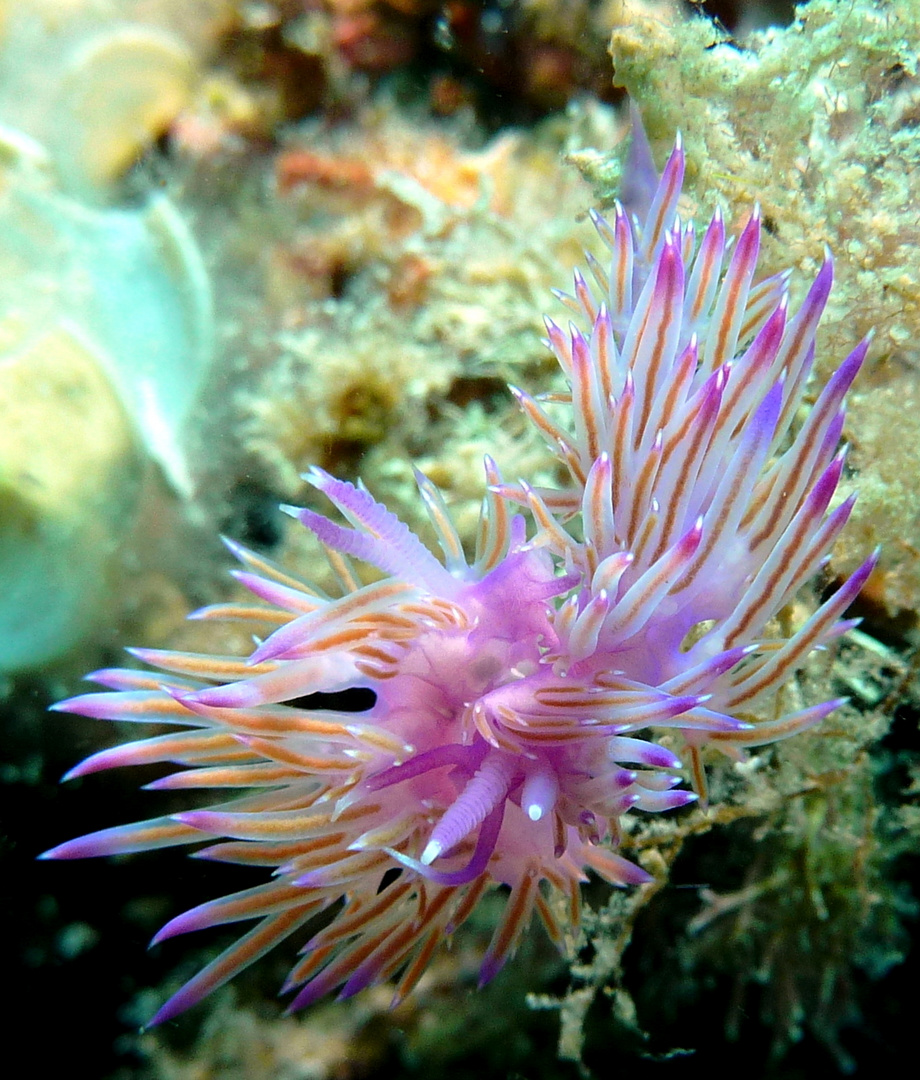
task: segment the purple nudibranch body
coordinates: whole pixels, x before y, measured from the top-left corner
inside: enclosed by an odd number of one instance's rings
[[[285,984],[297,1009],[336,989],[344,998],[371,984],[394,978],[396,1001],[411,991],[441,944],[494,885],[508,887],[505,908],[481,963],[482,982],[499,971],[535,912],[560,946],[564,932],[548,894],[558,890],[577,921],[581,884],[590,870],[616,885],[640,885],[650,877],[616,851],[623,814],[681,808],[705,788],[702,754],[709,747],[741,761],[747,750],[812,728],[841,703],[833,700],[777,716],[777,690],[812,652],[853,625],[842,618],[875,565],[871,557],[789,637],[778,637],[773,618],[822,566],[852,507],[851,498],[828,510],[845,462],[840,442],[846,393],[867,351],[861,342],[822,389],[803,423],[797,419],[814,356],[816,329],[832,284],[829,254],[797,312],[789,312],[786,273],[754,282],[761,229],[756,208],[733,245],[718,212],[699,235],[677,215],[685,158],[679,139],[656,186],[643,196],[641,222],[618,205],[611,220],[593,215],[608,261],[589,260],[593,284],[576,272],[569,331],[547,320],[547,340],[571,389],[547,402],[513,391],[568,477],[558,489],[505,482],[490,459],[475,554],[468,560],[439,491],[420,474],[419,491],[440,540],[440,559],[366,490],[314,469],[305,478],[339,510],[340,522],[310,510],[290,510],[322,543],[341,588],[333,597],[231,541],[227,544],[246,569],[236,574],[259,602],[211,606],[195,618],[249,620],[261,641],[248,659],[133,649],[152,670],[106,669],[90,677],[106,689],[62,702],[55,708],[97,718],[173,725],[178,730],[95,753],[67,775],[80,776],[116,766],[167,761],[184,767],[149,786],[160,789],[210,788],[222,793],[214,807],[107,829],[60,845],[46,857],[73,858],[206,843],[197,857],[267,868],[266,882],[179,914],[154,939],[249,919],[256,924],[162,1006],[154,1023],[184,1010],[340,901],[337,915],[307,940]],[[358,688],[374,691],[362,713],[318,707],[326,695]],[[364,585],[356,561],[383,575]],[[639,146],[631,173],[650,175]]]

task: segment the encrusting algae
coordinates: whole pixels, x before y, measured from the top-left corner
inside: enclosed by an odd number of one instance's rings
[[[713,22],[623,3],[624,21],[613,30],[610,47],[615,82],[640,103],[650,135],[664,138],[679,125],[688,146],[688,194],[699,211],[710,212],[716,203],[737,207],[757,199],[765,222],[763,257],[767,272],[792,264],[808,275],[820,264],[824,244],[834,250],[839,273],[819,339],[818,370],[826,374],[822,359],[844,354],[870,330],[876,335],[872,359],[853,399],[854,411],[867,427],[866,446],[861,445],[862,422],[853,425],[853,464],[860,474],[860,497],[852,526],[835,556],[841,573],[853,569],[867,543],[882,545],[882,558],[873,585],[874,598],[890,617],[906,618],[920,606],[920,560],[915,543],[904,544],[904,536],[917,537],[920,525],[912,480],[918,473],[917,442],[909,432],[879,453],[876,419],[888,413],[887,398],[908,402],[916,392],[916,342],[920,336],[920,225],[916,214],[920,143],[916,133],[920,108],[920,8],[911,2],[837,4],[835,0],[815,0],[802,6],[792,27],[755,32],[740,46]],[[617,191],[618,159],[591,153],[575,157],[604,207]],[[897,422],[911,424],[914,411],[905,406]]]

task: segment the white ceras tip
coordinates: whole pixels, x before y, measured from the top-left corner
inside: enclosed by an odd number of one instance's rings
[[[423,851],[420,858],[421,864],[427,866],[432,864],[438,857],[441,853],[443,849],[443,845],[438,840],[430,840]]]

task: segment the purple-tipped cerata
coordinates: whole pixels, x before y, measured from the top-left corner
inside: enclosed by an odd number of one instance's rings
[[[248,659],[136,649],[155,672],[107,669],[94,677],[107,690],[64,701],[57,709],[105,719],[174,724],[175,730],[93,755],[70,776],[123,765],[170,761],[184,768],[149,785],[156,789],[214,788],[213,807],[117,827],[62,844],[46,855],[63,859],[193,844],[199,857],[267,868],[265,882],[176,916],[157,938],[249,919],[255,925],[160,1009],[156,1022],[187,1008],[325,910],[337,909],[300,951],[285,987],[297,1008],[336,988],[344,996],[392,978],[397,1001],[412,989],[436,950],[494,885],[507,886],[505,907],[482,962],[484,981],[500,970],[535,910],[555,942],[564,939],[552,893],[561,894],[574,921],[587,870],[619,886],[643,883],[648,875],[616,852],[623,813],[669,811],[702,794],[707,747],[741,760],[747,748],[789,737],[821,721],[839,702],[829,701],[777,716],[777,690],[813,651],[850,626],[840,618],[873,569],[871,558],[788,638],[779,637],[774,617],[821,566],[851,509],[850,499],[828,512],[841,471],[843,400],[867,349],[860,344],[821,390],[804,423],[797,422],[814,355],[815,331],[833,280],[829,254],[799,309],[790,311],[784,274],[756,280],[761,221],[756,207],[732,244],[719,213],[699,232],[677,215],[685,159],[679,140],[658,183],[640,144],[631,166],[630,209],[592,218],[609,257],[589,260],[594,284],[576,273],[574,295],[562,297],[577,321],[567,332],[548,319],[547,339],[569,386],[549,410],[525,392],[513,393],[558,460],[567,482],[554,489],[504,482],[490,459],[475,553],[468,560],[439,491],[421,475],[418,487],[443,551],[440,560],[367,491],[313,469],[306,479],[337,507],[340,522],[308,509],[291,511],[327,550],[341,589],[332,597],[232,542],[241,581],[262,604],[210,607],[196,617],[246,619],[265,637]],[[319,707],[311,695],[361,689],[368,700],[360,713]],[[373,566],[378,579],[367,585],[352,560]]]

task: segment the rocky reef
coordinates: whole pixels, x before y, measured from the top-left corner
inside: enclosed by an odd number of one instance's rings
[[[4,904],[26,933],[4,944],[6,968],[20,972],[30,1016],[50,989],[70,1002],[59,1041],[113,1080],[503,1075],[601,1076],[613,1053],[643,1077],[727,1063],[762,1077],[853,1071],[869,1060],[892,1065],[906,1036],[904,987],[915,977],[916,874],[920,833],[920,505],[918,160],[920,156],[920,16],[911,0],[814,0],[781,17],[762,4],[687,7],[662,0],[532,0],[519,4],[277,0],[272,3],[82,0],[52,19],[52,0],[0,3],[0,633],[5,749],[0,780]],[[178,1023],[141,1034],[141,1020],[216,952],[220,941],[142,948],[162,920],[210,894],[199,864],[97,867],[34,865],[34,856],[59,838],[60,814],[73,834],[110,824],[106,804],[124,802],[126,819],[181,808],[170,799],[86,777],[78,798],[56,785],[75,757],[107,744],[102,724],[44,713],[49,702],[77,692],[82,671],[116,663],[125,644],[242,655],[251,647],[246,632],[183,619],[193,607],[240,598],[216,534],[223,532],[296,572],[316,576],[314,553],[276,504],[310,499],[300,474],[316,464],[367,486],[428,541],[434,541],[413,495],[412,464],[442,488],[464,543],[474,536],[485,452],[511,477],[556,484],[558,463],[523,422],[506,382],[550,396],[565,389],[543,344],[542,315],[590,242],[589,208],[613,205],[629,143],[628,97],[641,113],[659,169],[679,129],[688,161],[682,215],[724,213],[730,236],[746,225],[737,208],[761,206],[763,274],[790,267],[793,311],[830,246],[837,280],[817,346],[820,378],[871,329],[875,340],[852,394],[843,437],[852,448],[837,498],[860,496],[822,578],[779,618],[799,622],[879,544],[882,558],[853,609],[863,624],[813,660],[786,690],[790,702],[850,698],[822,727],[739,765],[709,761],[710,805],[634,821],[622,846],[655,880],[624,892],[593,882],[563,960],[535,928],[495,984],[477,994],[475,957],[490,938],[502,904],[485,904],[398,1010],[382,987],[284,1019],[273,996],[285,961],[269,959]],[[49,1074],[59,1049],[44,1040]],[[84,1002],[86,981],[106,987]]]

